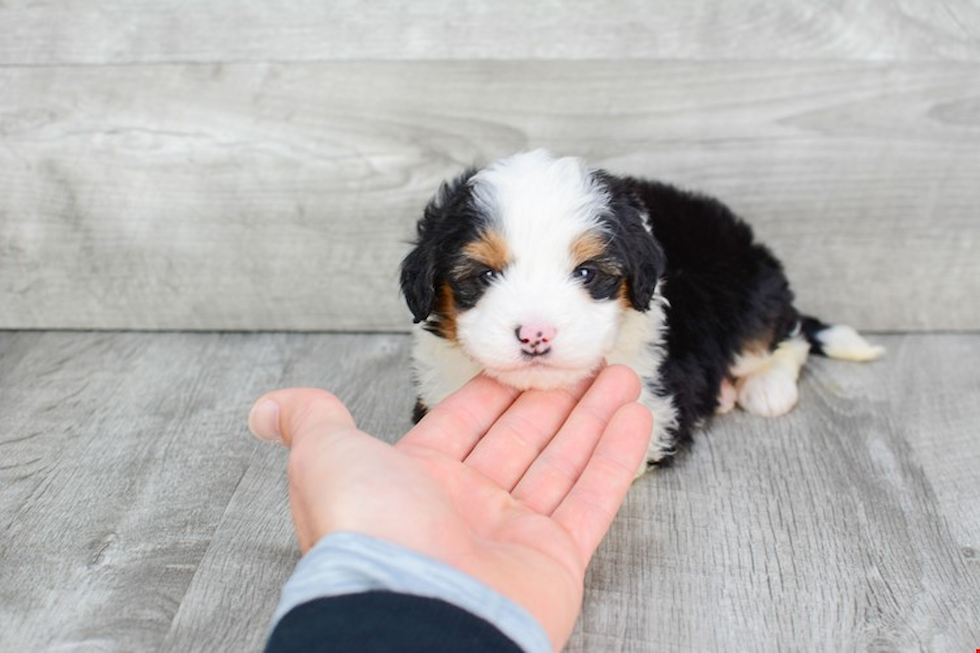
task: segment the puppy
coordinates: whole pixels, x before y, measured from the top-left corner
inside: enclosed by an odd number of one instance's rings
[[[401,289],[418,327],[414,333],[413,362],[419,398],[415,419],[481,371],[517,389],[561,387],[591,374],[605,362],[629,365],[645,382],[641,401],[653,411],[655,424],[647,456],[648,464],[657,464],[675,452],[701,421],[736,405],[761,416],[781,416],[798,403],[797,377],[810,352],[862,362],[879,357],[884,349],[871,345],[848,326],[830,326],[799,313],[779,260],[753,237],[752,229],[718,201],[659,182],[614,176],[574,158],[557,158],[541,150],[510,156],[479,170],[471,169],[441,186],[417,224],[417,240],[401,266]]]

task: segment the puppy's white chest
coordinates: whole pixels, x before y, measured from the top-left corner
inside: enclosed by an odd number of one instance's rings
[[[413,366],[419,399],[426,407],[430,408],[436,405],[482,371],[481,367],[463,352],[456,344],[432,334],[420,327],[414,331]]]

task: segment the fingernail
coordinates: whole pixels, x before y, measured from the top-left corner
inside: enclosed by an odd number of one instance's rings
[[[276,443],[282,443],[282,438],[279,429],[279,408],[278,404],[271,400],[267,399],[253,406],[248,419],[248,425],[251,432],[257,437],[264,440]]]

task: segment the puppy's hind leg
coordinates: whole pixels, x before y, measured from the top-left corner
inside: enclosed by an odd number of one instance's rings
[[[721,415],[726,414],[732,410],[736,404],[738,394],[734,384],[731,380],[726,377],[721,382],[717,399],[717,406],[715,410],[715,415]]]
[[[806,361],[810,350],[810,344],[801,336],[795,336],[782,341],[772,353],[742,357],[736,363],[731,372],[736,379],[737,402],[744,409],[754,414],[769,417],[776,417],[789,412],[796,404],[799,397],[797,383],[800,370]]]

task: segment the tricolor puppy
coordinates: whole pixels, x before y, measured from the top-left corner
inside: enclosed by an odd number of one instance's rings
[[[871,345],[848,326],[829,326],[798,313],[781,264],[766,247],[754,241],[751,228],[718,201],[657,182],[614,176],[571,158],[555,158],[541,150],[507,157],[479,170],[471,169],[441,187],[417,225],[417,241],[401,267],[401,288],[418,325],[412,356],[419,397],[416,419],[481,371],[518,389],[558,387],[576,382],[606,362],[628,364],[644,381],[643,402],[654,412],[655,424],[647,459],[654,464],[672,453],[700,421],[738,404],[751,413],[773,417],[788,412],[798,401],[797,377],[810,352],[852,360],[876,359],[884,349]]]

